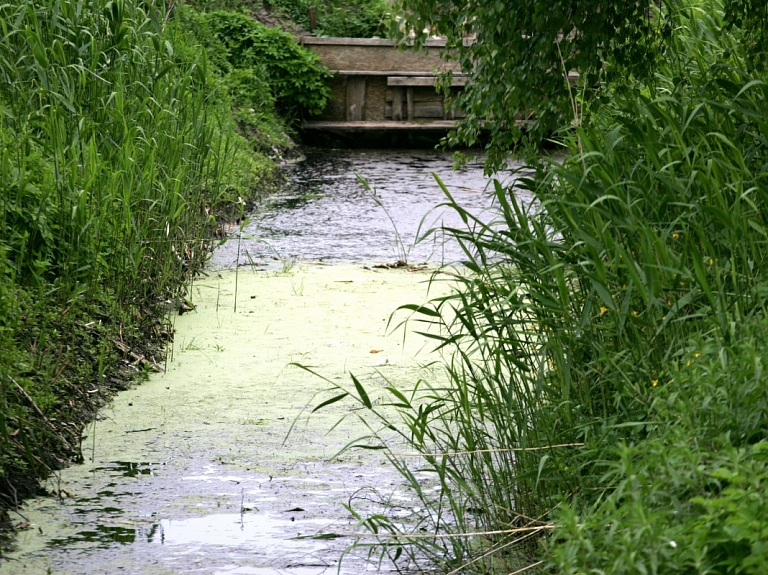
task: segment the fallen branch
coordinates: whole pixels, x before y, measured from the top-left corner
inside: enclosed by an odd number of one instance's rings
[[[394,453],[391,455],[402,457],[426,457],[430,456],[435,457],[467,455],[486,453],[526,452],[539,451],[550,449],[566,447],[581,447],[585,445],[584,443],[570,443],[566,444],[560,444],[547,446],[520,448],[490,449],[439,453],[441,452],[428,453],[430,452],[420,453]]]
[[[154,362],[149,360],[144,356],[135,352],[129,347],[121,341],[113,338],[111,341],[124,353],[128,355],[136,361],[136,362],[149,367],[154,371],[158,373],[163,373],[165,370]]]
[[[9,380],[14,384],[19,391],[27,400],[32,406],[36,413],[41,417],[44,422],[53,433],[57,437],[62,441],[66,449],[74,453],[80,453],[74,449],[67,440],[45,415],[33,399],[19,383],[12,377],[8,376]]]
[[[523,527],[504,530],[442,534],[417,533],[403,534],[394,533],[385,537],[380,534],[369,532],[336,532],[317,535],[299,536],[293,539],[323,539],[347,537],[362,538],[372,537],[380,540],[384,539],[389,540],[416,539],[447,539],[459,537],[465,538],[483,536],[512,534],[523,533],[533,533],[555,529],[557,525],[551,524],[546,524],[541,526],[531,527]]]

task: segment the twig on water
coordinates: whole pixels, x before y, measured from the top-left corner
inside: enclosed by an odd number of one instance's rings
[[[532,564],[508,574],[509,575],[517,575],[527,570],[537,566],[543,564],[543,561],[539,561],[537,562]]]

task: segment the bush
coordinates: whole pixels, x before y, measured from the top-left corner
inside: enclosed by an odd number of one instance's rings
[[[290,35],[277,29],[268,28],[244,14],[224,11],[215,11],[207,13],[188,13],[188,28],[196,30],[198,37],[206,40],[225,74],[237,71],[231,78],[233,84],[229,86],[237,100],[244,104],[249,97],[249,108],[259,109],[265,104],[268,93],[274,100],[278,110],[285,118],[299,118],[303,114],[321,114],[331,93],[326,82],[331,73],[319,64],[316,56],[310,51],[298,45]],[[250,82],[244,84],[246,76]]]
[[[762,573],[768,563],[764,541],[768,535],[768,401],[762,369],[768,357],[768,324],[762,319],[740,330],[738,343],[731,346],[715,340],[690,341],[686,353],[678,359],[669,380],[656,388],[651,417],[656,423],[646,439],[607,450],[604,456],[601,495],[591,507],[581,498],[559,507],[554,520],[560,526],[550,548],[551,566],[559,573],[605,572],[610,573]]]
[[[317,35],[324,36],[368,38],[373,37],[386,37],[390,35],[393,21],[392,14],[392,3],[386,0],[348,0],[341,2],[337,0],[323,0],[319,1],[309,0],[279,0],[275,5],[290,16],[292,20],[302,26],[305,30],[309,30],[309,6],[315,6],[317,16],[317,28],[313,31]]]

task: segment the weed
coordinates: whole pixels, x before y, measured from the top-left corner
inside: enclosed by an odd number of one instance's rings
[[[408,244],[403,240],[396,223],[390,212],[377,194],[376,189],[371,187],[367,180],[358,173],[355,174],[358,180],[363,186],[374,202],[378,206],[383,210],[392,227],[395,237],[395,256],[397,265],[408,265],[410,254],[413,248],[417,245],[431,237],[436,243],[438,234],[440,230],[433,227],[426,229],[425,224],[429,213],[425,214],[420,221],[416,231],[414,239],[412,243]]]
[[[196,338],[193,337],[189,342],[183,342],[181,346],[181,351],[198,351],[202,349],[200,345],[196,342]]]
[[[297,262],[295,258],[280,258],[281,270],[280,270],[282,274],[289,274],[295,267]]]

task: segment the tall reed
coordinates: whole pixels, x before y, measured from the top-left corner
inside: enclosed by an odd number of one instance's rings
[[[768,259],[768,75],[758,73],[740,50],[738,32],[723,31],[719,2],[675,2],[677,33],[668,46],[669,57],[651,85],[624,86],[584,127],[571,128],[561,135],[570,153],[563,159],[539,158],[508,188],[495,184],[498,218],[491,222],[467,212],[437,178],[447,197],[446,205],[459,214],[467,227],[447,230],[464,247],[466,272],[454,274],[455,292],[424,305],[404,307],[413,320],[438,325],[440,335],[431,335],[447,355],[447,384],[422,385],[412,396],[390,386],[378,401],[358,384],[348,391],[373,416],[372,431],[425,505],[413,520],[422,536],[411,536],[392,518],[378,518],[375,526],[386,552],[412,541],[411,558],[426,557],[446,570],[464,568],[481,572],[510,572],[548,560],[534,535],[557,531],[559,516],[578,535],[579,510],[593,509],[633,475],[629,466],[616,473],[613,460],[628,457],[617,446],[645,445],[660,457],[664,452],[663,433],[678,416],[660,405],[689,398],[687,420],[697,422],[698,402],[711,402],[680,376],[680,367],[699,347],[737,346],[765,313]],[[726,440],[736,449],[768,439],[768,412],[758,390],[743,404],[749,426]],[[558,568],[578,573],[600,568],[600,561],[577,560],[590,555],[590,542],[582,538],[577,546],[565,535]],[[615,560],[624,572],[657,572],[659,558],[653,555],[646,564]],[[432,472],[439,492],[425,491],[414,467]],[[422,455],[418,464],[400,455],[402,440]],[[683,439],[695,453],[695,425],[689,423]],[[621,519],[606,512],[593,529]],[[723,387],[722,393],[740,393],[736,383]],[[640,547],[621,547],[628,554],[643,555]],[[556,509],[571,509],[571,515],[552,513]]]
[[[60,457],[78,457],[83,412],[93,408],[92,396],[73,384],[90,380],[95,393],[105,394],[110,383],[104,378],[107,365],[119,365],[119,348],[139,344],[139,333],[160,335],[164,328],[156,321],[164,306],[183,294],[183,285],[204,260],[216,229],[214,215],[222,201],[232,199],[227,172],[235,162],[234,127],[226,98],[204,52],[191,44],[170,16],[164,1],[100,0],[23,0],[0,5],[0,296],[0,437],[0,506],[14,504],[15,491],[64,463]]]

